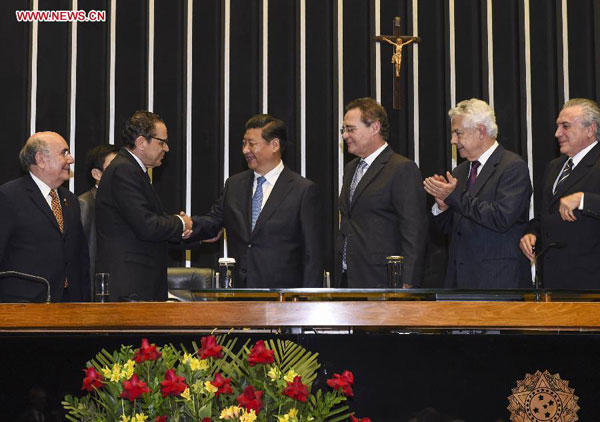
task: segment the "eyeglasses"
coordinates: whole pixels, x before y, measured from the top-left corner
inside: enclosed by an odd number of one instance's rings
[[[61,151],[58,153],[66,158],[69,156],[72,156],[71,152],[69,151],[71,150],[66,149]]]
[[[340,134],[342,135],[345,133],[351,134],[355,132],[357,129],[357,127],[355,126],[342,126],[340,129]],[[367,122],[365,123],[364,123],[366,127],[368,127],[374,122]]]
[[[153,137],[150,138],[158,141],[161,147],[163,147],[168,144],[168,139],[164,139],[153,136]]]

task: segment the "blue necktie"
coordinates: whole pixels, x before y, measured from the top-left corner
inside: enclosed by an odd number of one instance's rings
[[[354,194],[356,188],[363,176],[367,165],[366,161],[365,161],[361,159],[356,169],[351,182],[349,193],[349,198],[350,202],[352,201]]]
[[[252,198],[252,214],[251,225],[253,231],[261,211],[263,198],[263,194],[262,185],[266,180],[263,176],[257,177],[257,183],[256,190]]]

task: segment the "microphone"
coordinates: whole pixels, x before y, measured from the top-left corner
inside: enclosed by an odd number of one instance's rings
[[[542,279],[540,275],[541,271],[541,266],[538,266],[538,261],[540,261],[547,252],[551,249],[561,249],[567,246],[565,242],[551,242],[543,248],[540,252],[535,255],[534,260],[535,270],[536,268],[534,285],[536,289],[544,288],[543,287]]]
[[[47,279],[40,276],[33,275],[15,271],[2,271],[0,274],[0,279],[4,278],[13,277],[35,282],[41,283],[46,285],[47,291],[46,299],[46,303],[50,303],[51,299],[50,290],[50,285]]]

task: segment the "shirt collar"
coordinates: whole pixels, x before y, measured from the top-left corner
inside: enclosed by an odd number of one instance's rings
[[[139,157],[136,156],[132,151],[127,148],[124,148],[127,152],[131,154],[132,156],[140,166],[145,173],[147,172],[147,169]]]
[[[362,159],[365,163],[366,161],[367,166],[370,166],[374,161],[388,145],[388,143],[384,141],[384,144],[368,156]]]
[[[494,144],[483,153],[480,156],[476,161],[479,161],[480,165],[479,168],[483,168],[483,167],[495,150],[496,150],[499,145],[498,141],[494,141]]]
[[[256,172],[254,172],[254,180],[256,181],[259,177],[263,176],[266,180],[269,184],[274,185],[284,168],[283,162],[280,160],[279,164],[274,168],[264,175],[264,176]]]
[[[49,193],[53,189],[50,187],[44,182],[36,176],[30,171],[29,173],[33,180],[36,184],[40,190],[44,198],[48,197]]]
[[[598,142],[599,141],[594,141],[594,142],[582,150],[572,157],[573,167],[573,168],[577,166],[579,163],[585,156]]]

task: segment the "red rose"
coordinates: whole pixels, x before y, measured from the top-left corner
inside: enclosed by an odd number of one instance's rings
[[[359,418],[354,417],[354,414],[350,414],[350,421],[353,422],[371,422],[370,418],[363,418],[357,419]]]
[[[135,351],[134,359],[137,363],[141,363],[148,360],[156,360],[161,357],[161,352],[158,351],[155,344],[150,345],[147,339],[143,337],[142,343],[140,348]]]
[[[352,385],[354,380],[352,372],[345,370],[342,375],[336,374],[333,375],[333,378],[327,380],[327,384],[332,388],[337,390],[341,390],[344,395],[351,397],[353,397]]]
[[[232,394],[233,392],[232,388],[230,385],[230,378],[223,377],[220,373],[216,373],[215,376],[214,381],[211,381],[211,384],[219,390],[215,393],[215,397],[218,397],[219,394]]]
[[[95,389],[101,388],[103,383],[101,374],[97,372],[95,368],[89,367],[90,368],[83,369],[85,376],[83,380],[82,390],[86,390],[91,393]]]
[[[168,422],[168,418],[165,414],[164,416],[156,416],[154,422]]]
[[[121,398],[125,398],[133,402],[137,398],[141,396],[142,394],[150,392],[150,390],[147,386],[145,382],[139,380],[138,375],[134,374],[129,380],[123,381],[123,391],[120,396]]]
[[[238,404],[248,410],[255,410],[257,415],[263,406],[261,399],[263,392],[258,390],[254,390],[254,389],[251,385],[246,387],[242,394],[237,399]]]
[[[211,418],[207,417],[205,418],[204,419],[203,417],[202,422],[211,422]]]
[[[287,387],[283,390],[283,394],[288,396],[297,401],[306,402],[309,394],[307,387],[301,382],[301,376],[295,376],[293,382],[288,382]]]
[[[251,350],[248,359],[249,366],[253,366],[257,364],[269,364],[275,361],[273,357],[274,351],[266,348],[263,340],[259,340]]]
[[[185,378],[177,375],[176,374],[174,369],[169,369],[165,374],[165,379],[161,383],[161,389],[162,397],[173,396],[178,396],[187,388],[187,384],[185,382]]]
[[[200,355],[201,359],[205,359],[209,357],[218,358],[222,358],[222,346],[217,345],[216,338],[212,336],[202,337],[201,342],[202,347],[200,350]]]

